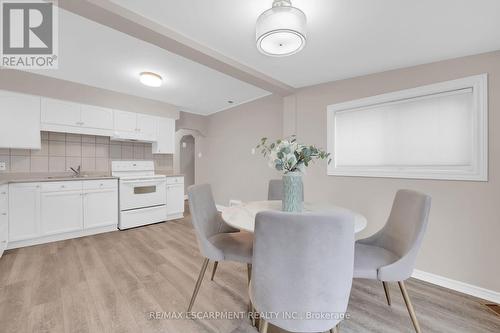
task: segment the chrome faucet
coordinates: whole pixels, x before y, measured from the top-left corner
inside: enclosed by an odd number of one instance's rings
[[[71,171],[73,171],[74,174],[72,175],[75,177],[80,177],[81,175],[81,166],[79,165],[76,170],[72,167],[70,167]]]

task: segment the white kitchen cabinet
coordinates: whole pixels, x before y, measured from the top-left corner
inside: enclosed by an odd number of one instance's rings
[[[40,220],[41,228],[41,235],[44,236],[81,230],[83,229],[82,192],[81,190],[63,191],[45,192],[41,192],[41,216]]]
[[[8,198],[9,205],[8,238],[8,248],[14,248],[38,244],[116,230],[118,223],[118,183],[116,179],[100,179],[96,180],[82,180],[54,181],[35,183],[18,183],[10,184]],[[2,210],[0,193],[0,211]]]
[[[116,180],[114,187],[98,189],[89,189],[84,191],[83,196],[83,212],[84,228],[87,229],[105,226],[113,225],[117,226],[118,222],[118,194],[116,184]]]
[[[142,114],[137,114],[137,127],[139,134],[139,138],[143,140],[149,141],[153,141],[157,140],[157,123],[158,117]]]
[[[183,216],[184,210],[184,183],[167,184],[167,218],[179,218]],[[167,183],[169,180],[167,177]],[[177,178],[179,177],[174,177]]]
[[[98,129],[109,130],[113,130],[113,110],[101,107],[86,105],[81,105],[81,118],[82,126],[84,127]]]
[[[69,133],[110,136],[113,132],[113,110],[96,106],[86,105],[65,101],[46,98],[41,97],[41,126],[42,130]]]
[[[0,258],[3,254],[3,253],[7,246],[8,238],[8,185],[0,185]]]
[[[30,239],[38,237],[40,234],[40,185],[37,183],[22,183],[18,184],[9,184],[9,242]]]
[[[0,148],[35,149],[41,149],[40,118],[40,97],[14,93],[7,91],[0,91],[0,111],[1,115],[0,128]]]
[[[81,126],[81,107],[79,104],[65,101],[46,98],[41,98],[41,120],[43,124],[48,125],[55,125],[77,127]]]
[[[171,154],[175,153],[175,120],[168,118],[162,118],[158,117],[157,122],[157,141],[153,143],[152,147],[153,151],[153,154]]]
[[[122,111],[114,110],[114,131],[121,134],[122,136],[129,135],[133,140],[137,135],[137,117],[135,113]]]
[[[132,140],[149,141],[151,142],[156,141],[157,133],[157,117],[144,114],[114,110],[114,134],[113,139],[118,140]]]

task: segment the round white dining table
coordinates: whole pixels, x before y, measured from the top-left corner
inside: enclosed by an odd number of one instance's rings
[[[246,231],[254,232],[255,221],[255,217],[258,212],[267,211],[282,211],[282,202],[275,200],[273,201],[260,201],[248,202],[233,206],[221,208],[222,219],[229,225],[235,228]],[[367,220],[363,215],[344,208],[325,203],[314,203],[304,202],[303,207],[303,212],[334,213],[350,213],[354,215],[355,228],[355,234],[366,228],[367,224]]]

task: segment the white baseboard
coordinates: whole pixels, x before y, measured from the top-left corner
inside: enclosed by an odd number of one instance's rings
[[[456,291],[479,298],[495,303],[500,304],[500,292],[490,290],[480,287],[444,277],[430,273],[418,270],[414,270],[412,277],[414,278]]]
[[[118,230],[117,225],[115,224],[113,225],[93,228],[89,229],[70,232],[59,234],[44,236],[38,238],[32,239],[22,240],[16,241],[12,241],[8,243],[7,249],[12,249],[29,246],[43,244],[58,241],[76,238],[88,236],[96,234],[109,232]]]

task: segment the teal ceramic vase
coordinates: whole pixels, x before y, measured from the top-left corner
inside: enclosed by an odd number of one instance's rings
[[[282,210],[286,212],[301,212],[303,208],[303,189],[302,174],[299,172],[289,172],[283,176],[283,191]]]

